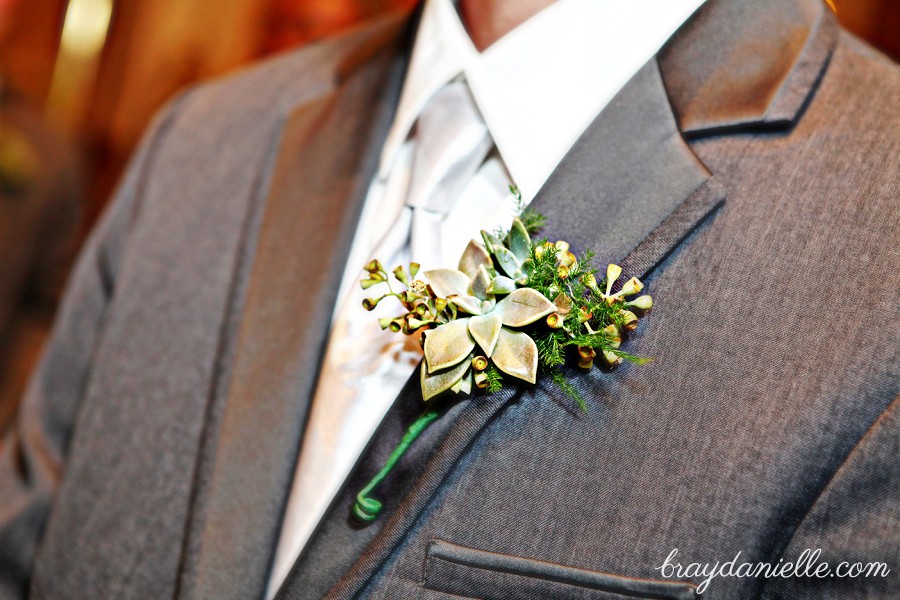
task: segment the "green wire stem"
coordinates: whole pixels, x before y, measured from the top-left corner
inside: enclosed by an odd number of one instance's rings
[[[417,438],[427,429],[430,424],[440,416],[440,411],[435,408],[429,408],[420,415],[409,427],[403,437],[382,468],[357,495],[352,512],[354,516],[362,522],[367,524],[372,522],[377,518],[383,507],[383,503],[371,496],[372,491],[383,481]]]

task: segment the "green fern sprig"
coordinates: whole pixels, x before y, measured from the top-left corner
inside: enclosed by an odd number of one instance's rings
[[[536,327],[531,333],[538,350],[538,360],[543,374],[548,377],[583,409],[587,408],[583,399],[559,368],[566,363],[567,348],[574,347],[578,352],[579,366],[590,369],[596,356],[601,355],[612,367],[624,360],[640,364],[647,363],[649,359],[620,350],[622,332],[633,328],[637,320],[636,314],[627,307],[624,296],[615,296],[607,286],[609,274],[597,283],[597,270],[592,264],[594,252],[586,249],[576,260],[565,242],[550,243],[544,238],[532,243],[531,255],[524,265],[527,276],[526,286],[533,288],[557,305],[558,313],[550,317],[557,326]],[[611,265],[608,271],[612,276],[618,267]]]

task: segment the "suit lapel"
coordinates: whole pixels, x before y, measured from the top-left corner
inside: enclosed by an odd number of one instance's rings
[[[671,235],[666,231],[675,222],[668,219],[676,212],[683,214],[679,234],[690,230],[724,199],[722,187],[708,184],[711,174],[686,143],[678,130],[656,61],[651,59],[628,83],[590,126],[553,173],[534,201],[533,207],[548,217],[544,233],[552,240],[565,239],[577,250],[594,249],[599,262],[621,262],[658,228],[664,229],[653,236],[656,242],[652,249],[642,245],[640,258],[631,260],[642,269],[629,274],[644,276],[683,239],[685,235]],[[691,204],[701,203],[697,210],[687,211],[679,207],[701,188],[718,190],[716,194],[697,194]]]
[[[834,47],[836,29],[833,17],[815,0],[765,0],[751,9],[736,0],[710,1],[684,26],[654,60],[647,64],[602,112],[553,173],[532,204],[547,216],[546,234],[550,240],[566,239],[576,248],[594,248],[598,261],[619,261],[629,274],[647,277],[725,201],[726,187],[713,176],[684,140],[723,133],[744,133],[791,128],[800,116]],[[345,599],[357,597],[403,541],[475,439],[509,403],[530,390],[506,390],[477,400],[462,410],[408,494],[356,562],[328,593],[326,598]],[[791,52],[765,52],[760,58],[753,55],[754,48],[784,48],[768,36],[789,37]],[[756,83],[733,94],[734,73],[742,73]],[[733,38],[714,33],[735,22],[741,24]],[[748,75],[747,56],[758,58]],[[733,44],[741,52],[726,52]],[[761,95],[764,102],[748,102]],[[293,597],[286,588],[281,595]]]
[[[838,36],[837,20],[821,0],[758,0],[754,2],[741,2],[737,0],[708,0],[659,53],[659,64],[674,113],[684,136],[691,140],[713,135],[786,131],[796,123],[827,65]]]
[[[405,62],[401,51],[379,51],[399,39],[395,31],[392,39],[365,46],[343,63],[334,92],[297,108],[286,121],[267,196],[246,297],[222,421],[208,474],[198,473],[197,481],[210,480],[207,496],[194,503],[202,506],[191,525],[199,553],[191,569],[182,576],[192,598],[259,598],[264,590],[290,482],[342,272],[363,200],[399,93]]]

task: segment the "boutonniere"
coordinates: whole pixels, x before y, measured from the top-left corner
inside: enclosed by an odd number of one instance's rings
[[[609,264],[601,280],[591,262],[594,253],[588,249],[577,258],[566,241],[532,240],[544,223],[542,215],[525,209],[507,231],[483,232],[481,242],[471,240],[455,269],[439,268],[420,272],[420,265],[398,266],[389,273],[377,259],[365,266],[367,277],[360,283],[365,290],[382,286],[386,293],[363,300],[365,310],[373,310],[381,301],[396,300],[404,311],[399,316],[379,320],[382,328],[408,335],[420,335],[424,356],[420,369],[421,391],[427,409],[412,425],[383,468],[358,495],[353,512],[363,523],[375,520],[383,505],[370,495],[412,443],[441,413],[432,405],[439,396],[455,394],[466,395],[495,392],[512,383],[534,384],[539,377],[548,377],[586,412],[588,408],[582,396],[560,368],[570,361],[583,370],[592,369],[598,359],[611,368],[626,360],[642,364],[648,360],[620,349],[624,333],[636,329],[640,317],[653,306],[651,295],[639,295],[645,286],[633,276],[616,289],[623,273],[619,265]]]

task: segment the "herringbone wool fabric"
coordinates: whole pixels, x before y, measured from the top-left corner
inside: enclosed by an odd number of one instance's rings
[[[347,519],[354,491],[376,471],[420,408],[415,378],[401,395],[280,592],[278,598],[533,598],[689,598],[703,577],[664,578],[658,568],[675,547],[681,562],[796,560],[804,549],[821,548],[828,563],[884,561],[892,571],[886,578],[716,578],[702,596],[714,599],[888,599],[900,588],[898,367],[898,182],[900,178],[900,77],[897,66],[837,27],[831,13],[816,0],[710,0],[598,116],[533,201],[549,217],[545,235],[597,250],[601,261],[618,260],[644,279],[656,305],[624,348],[656,359],[648,365],[570,374],[590,407],[584,414],[547,381],[457,403],[418,441],[378,493],[386,500],[383,517],[363,530]],[[187,93],[171,105],[144,142],[111,208],[81,258],[42,366],[29,391],[15,437],[5,440],[0,465],[0,598],[70,598],[259,598],[263,594],[305,417],[349,243],[396,102],[413,22],[402,14]]]

